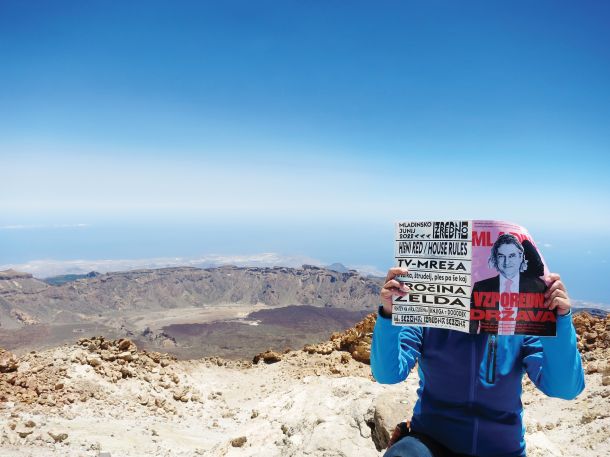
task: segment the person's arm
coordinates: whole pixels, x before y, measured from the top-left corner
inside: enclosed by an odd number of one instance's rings
[[[577,349],[576,333],[572,321],[571,304],[564,286],[560,279],[559,275],[552,274],[548,277],[549,287],[545,294],[546,304],[551,310],[557,308],[557,337],[525,337],[523,350],[524,354],[523,363],[528,376],[541,391],[547,395],[564,399],[573,399],[585,388],[584,375],[580,355]]]
[[[376,381],[385,384],[393,384],[405,380],[421,353],[422,327],[402,327],[392,325],[391,317],[383,317],[383,307],[380,308],[373,334],[370,359],[372,373]]]
[[[393,279],[396,275],[403,275],[407,273],[407,269],[395,268],[389,270],[385,283],[381,291],[380,297],[383,304],[379,307],[379,311],[373,334],[371,349],[371,369],[374,377],[379,383],[391,384],[403,381],[414,366],[421,352],[422,336],[422,327],[405,327],[393,326],[391,319],[392,295],[405,296],[409,291],[406,286]]]

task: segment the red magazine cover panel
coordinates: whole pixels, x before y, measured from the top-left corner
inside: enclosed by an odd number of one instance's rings
[[[470,313],[471,325],[470,333],[492,333],[502,335],[525,335],[554,336],[556,332],[556,312],[548,310],[543,302],[546,285],[543,278],[549,271],[541,253],[537,247],[533,238],[525,228],[511,223],[495,221],[474,221],[473,238],[472,288]]]

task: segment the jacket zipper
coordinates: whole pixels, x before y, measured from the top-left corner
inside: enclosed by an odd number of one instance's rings
[[[486,381],[491,384],[495,383],[496,377],[496,371],[497,349],[497,343],[495,335],[491,335],[488,340],[487,357],[487,364]]]
[[[472,345],[471,356],[472,381],[471,385],[470,398],[470,406],[474,407],[476,389],[476,385],[478,381],[478,372],[476,362],[476,342],[473,341]],[[477,448],[478,434],[478,417],[475,415],[473,427],[472,444],[472,455],[476,455]]]

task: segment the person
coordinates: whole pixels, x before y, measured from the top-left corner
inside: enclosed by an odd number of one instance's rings
[[[473,299],[476,293],[484,292],[488,293],[497,292],[504,294],[525,293],[532,293],[543,294],[546,289],[545,283],[538,277],[528,274],[528,271],[534,271],[536,263],[532,262],[531,268],[525,254],[525,248],[513,234],[501,234],[492,246],[488,263],[490,267],[496,270],[499,274],[493,277],[475,283],[472,290],[471,301],[471,309],[475,308]],[[528,330],[529,322],[517,322],[516,317],[518,309],[510,300],[498,300],[494,303],[495,309],[499,309],[505,318],[500,321],[471,321],[471,326],[476,327],[476,332],[496,333],[502,335],[526,334]],[[531,258],[533,253],[537,253],[534,247],[528,245],[528,250]]]
[[[558,274],[551,274],[546,277],[545,305],[550,309],[557,309],[557,337],[509,336],[498,336],[486,334],[472,334],[443,329],[408,326],[393,326],[391,320],[392,296],[406,296],[409,292],[409,287],[393,278],[409,273],[405,268],[391,268],[388,273],[380,294],[382,302],[374,330],[371,351],[371,367],[374,378],[381,383],[392,384],[404,381],[417,362],[420,381],[409,433],[390,447],[383,457],[442,457],[469,456],[522,457],[526,455],[522,417],[523,411],[521,401],[522,377],[525,372],[537,388],[549,396],[573,400],[584,388],[584,375],[571,316],[571,303],[565,287]],[[491,364],[490,338],[497,338],[496,364]]]

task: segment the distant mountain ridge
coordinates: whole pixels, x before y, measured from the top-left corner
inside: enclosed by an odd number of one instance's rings
[[[339,272],[304,264],[303,268],[275,267],[271,268],[227,266],[203,269],[190,267],[180,267],[107,273],[52,285],[26,274],[13,271],[0,272],[0,324],[4,327],[17,327],[29,322],[77,322],[85,320],[90,316],[112,312],[136,310],[142,311],[184,307],[201,307],[207,305],[234,303],[252,304],[261,303],[271,306],[308,305],[327,307],[338,307],[354,310],[370,309],[377,303],[382,279],[362,276],[355,271]]]
[[[0,328],[7,330],[40,323],[70,323],[89,322],[100,315],[119,314],[132,311],[144,312],[186,307],[201,307],[234,303],[246,305],[263,304],[273,307],[296,305],[339,308],[355,311],[370,310],[377,305],[382,279],[363,275],[354,270],[349,270],[337,262],[325,268],[305,264],[301,268],[281,267],[245,267],[225,266],[208,268],[176,267],[103,273],[91,272],[84,275],[66,275],[40,280],[27,273],[10,270],[0,271]],[[573,300],[575,314],[582,311],[604,318],[609,308],[605,305]]]
[[[597,308],[589,307],[573,307],[572,309],[574,314],[585,313],[589,314],[595,317],[602,318],[602,319],[606,317],[609,313],[606,310]]]

